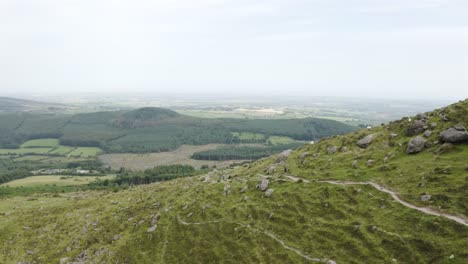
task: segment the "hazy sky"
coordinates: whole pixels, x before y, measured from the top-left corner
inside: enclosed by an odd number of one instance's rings
[[[468,97],[468,0],[137,0],[0,0],[0,95],[12,93],[76,92],[167,92],[264,93],[306,95],[460,99]]]

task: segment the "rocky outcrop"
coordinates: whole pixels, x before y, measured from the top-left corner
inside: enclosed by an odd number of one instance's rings
[[[372,143],[374,136],[375,135],[372,134],[368,135],[363,138],[357,142],[357,145],[362,148],[366,148]]]
[[[459,143],[468,141],[468,133],[464,127],[460,124],[458,124],[446,130],[445,130],[440,133],[440,141],[448,143]]]
[[[288,157],[289,157],[292,152],[292,149],[287,149],[289,150],[286,150],[280,153],[277,158],[275,162],[276,163],[278,164],[279,163],[286,161]]]
[[[424,149],[426,142],[426,140],[419,136],[417,136],[409,141],[406,153],[411,154],[419,153],[420,152]]]

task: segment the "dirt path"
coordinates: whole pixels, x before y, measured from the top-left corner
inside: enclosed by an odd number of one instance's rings
[[[468,226],[468,221],[465,217],[457,216],[437,211],[431,208],[417,206],[413,204],[407,202],[403,200],[399,197],[397,193],[382,186],[376,183],[372,182],[364,182],[342,181],[327,180],[323,180],[318,182],[327,183],[341,185],[370,185],[376,189],[380,191],[391,195],[392,198],[399,203],[409,208],[411,208],[427,214],[443,217],[461,224],[467,226]]]
[[[229,222],[234,223],[243,227],[251,230],[255,232],[261,233],[267,236],[281,244],[283,248],[284,248],[293,252],[307,260],[311,261],[316,262],[331,264],[336,264],[336,262],[332,260],[326,259],[315,258],[311,257],[308,255],[303,253],[299,250],[295,248],[289,246],[282,240],[272,233],[267,231],[263,231],[252,227],[248,225],[238,222],[227,221],[222,219],[218,220],[209,221],[203,222],[188,222],[184,221],[178,216],[177,218],[179,222],[180,223],[184,225],[196,225],[207,224],[223,222]]]

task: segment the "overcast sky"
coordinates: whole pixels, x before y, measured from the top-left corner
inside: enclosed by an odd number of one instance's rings
[[[9,93],[128,92],[246,93],[259,94],[263,93],[305,95],[438,99],[460,99],[468,97],[468,1],[464,0],[43,0],[0,0],[0,95]]]

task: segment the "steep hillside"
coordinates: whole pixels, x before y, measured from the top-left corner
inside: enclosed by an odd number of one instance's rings
[[[388,125],[334,137],[237,168],[212,172],[206,175],[135,187],[116,192],[94,191],[65,194],[34,195],[0,200],[0,260],[5,263],[274,263],[468,263],[468,254],[466,250],[468,231],[466,214],[468,146],[462,126],[467,126],[468,101],[466,100],[443,109],[393,122]],[[419,145],[420,139],[412,140],[421,134],[426,144]]]

